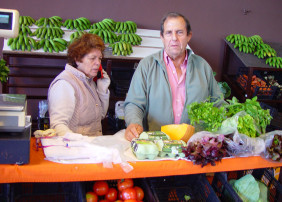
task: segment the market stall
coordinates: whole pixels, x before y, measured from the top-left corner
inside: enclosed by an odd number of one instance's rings
[[[0,165],[0,172],[1,174],[0,183],[32,182],[57,182],[80,181],[107,180],[111,179],[132,178],[139,178],[159,176],[184,175],[203,173],[208,173],[228,171],[242,170],[272,167],[282,167],[282,162],[273,162],[266,160],[259,156],[248,157],[226,158],[220,162],[216,162],[216,166],[208,165],[202,168],[200,165],[193,165],[192,161],[180,160],[148,161],[143,161],[129,162],[133,167],[132,171],[128,173],[124,172],[119,165],[113,165],[113,168],[104,168],[102,164],[63,164],[51,162],[44,159],[45,157],[42,149],[36,151],[35,146],[35,138],[31,138],[30,151],[30,163],[25,165]]]

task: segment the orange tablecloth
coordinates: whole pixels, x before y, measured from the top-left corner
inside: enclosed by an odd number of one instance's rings
[[[56,163],[45,160],[43,150],[36,151],[33,147],[35,139],[31,137],[30,163],[25,165],[0,165],[0,183],[32,182],[56,182],[79,181],[84,181],[105,180],[127,178],[138,178],[160,176],[191,174],[206,173],[228,171],[253,169],[271,167],[281,167],[282,163],[271,162],[262,158],[257,156],[253,157],[231,158],[223,159],[221,162],[217,162],[215,166],[208,165],[202,168],[200,165],[193,165],[191,161],[179,160],[175,161],[171,160],[159,161],[145,161],[131,162],[131,164],[134,168],[131,172],[126,173],[121,169],[120,165],[114,165],[113,168],[104,168],[102,164],[64,164]]]

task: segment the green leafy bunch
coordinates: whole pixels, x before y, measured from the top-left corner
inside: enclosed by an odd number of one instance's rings
[[[10,71],[11,70],[7,67],[9,66],[6,66],[6,61],[3,59],[1,59],[0,62],[0,80],[3,84],[3,82],[7,82],[8,75]]]
[[[211,102],[210,98],[205,101],[199,102],[201,103],[195,102],[187,106],[188,115],[190,119],[192,125],[195,125],[195,123],[201,124],[199,123],[202,122],[205,130],[215,132],[213,131],[217,131],[223,121],[226,117],[226,112],[224,107],[216,107],[216,102]]]
[[[269,109],[266,110],[262,109],[258,101],[256,95],[254,98],[248,99],[243,103],[239,103],[238,98],[234,97],[230,100],[226,101],[230,104],[225,106],[227,110],[227,113],[226,113],[228,117],[231,117],[237,113],[241,111],[244,111],[252,117],[256,126],[257,126],[260,133],[264,134],[266,130],[267,125],[269,125],[271,121],[272,118],[270,114]],[[246,123],[246,128],[248,127],[247,124],[251,124],[251,122]],[[258,135],[259,134],[255,135],[258,136]]]

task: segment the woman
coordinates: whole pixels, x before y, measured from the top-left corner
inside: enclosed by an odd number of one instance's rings
[[[68,132],[81,134],[91,136],[97,136],[102,135],[102,130],[101,121],[105,116],[108,110],[110,93],[108,89],[110,83],[110,79],[106,72],[103,69],[103,77],[98,79],[96,84],[93,79],[97,76],[101,62],[105,46],[101,38],[96,35],[87,33],[76,40],[68,47],[68,54],[67,52],[68,63],[65,67],[65,70],[54,79],[50,85],[48,93],[48,101],[50,120],[50,127],[55,129],[58,135],[64,135]]]

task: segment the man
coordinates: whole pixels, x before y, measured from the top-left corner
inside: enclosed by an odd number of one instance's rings
[[[143,130],[148,131],[155,131],[160,130],[162,125],[185,123],[190,123],[187,112],[186,107],[193,102],[201,102],[210,96],[213,98],[221,98],[221,92],[215,79],[211,68],[207,62],[202,58],[192,53],[192,51],[186,48],[192,36],[191,28],[188,20],[183,15],[176,13],[169,13],[162,19],[160,36],[164,45],[164,49],[152,55],[148,56],[141,60],[133,76],[125,103],[125,119],[127,126],[125,133],[125,138],[130,141],[134,138],[138,137]]]

